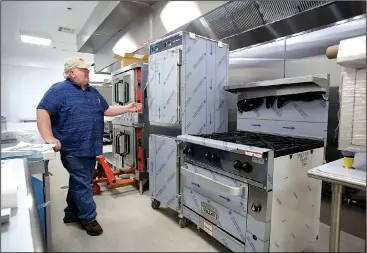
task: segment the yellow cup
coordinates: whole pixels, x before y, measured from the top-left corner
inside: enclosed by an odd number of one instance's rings
[[[344,157],[344,167],[351,169],[353,168],[354,158],[355,157]]]

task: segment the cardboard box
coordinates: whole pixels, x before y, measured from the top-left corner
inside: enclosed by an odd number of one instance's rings
[[[114,58],[120,61],[121,61],[121,67],[124,67],[134,63],[139,62],[148,63],[148,59],[149,59],[148,55],[143,55],[132,53],[125,53],[124,56],[119,56],[121,55],[114,54]]]

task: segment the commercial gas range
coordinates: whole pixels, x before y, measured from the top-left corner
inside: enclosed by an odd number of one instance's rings
[[[185,134],[177,137],[182,155],[180,174],[180,202],[181,206],[180,223],[182,227],[187,226],[188,219],[234,252],[300,252],[318,238],[321,197],[321,181],[312,179],[307,176],[307,170],[322,164],[324,160],[328,105],[327,96],[328,76],[314,78],[312,77],[276,80],[272,82],[240,85],[226,89],[238,95],[237,132],[189,135]]]
[[[311,242],[315,241],[318,235],[321,191],[321,181],[309,179],[307,175],[308,170],[322,163],[324,154],[323,141],[241,131],[238,132],[195,136],[183,135],[177,138],[183,142],[184,163],[181,169],[181,200],[183,207],[183,217],[190,220],[235,252],[301,251]]]
[[[112,73],[113,105],[125,105],[134,102],[142,103],[143,107],[139,112],[127,113],[117,116],[112,120],[113,132],[113,163],[114,167],[119,168],[127,167],[135,169],[135,178],[139,183],[139,190],[142,195],[143,191],[143,186],[148,180],[147,164],[149,147],[149,119],[147,99],[147,92],[146,88],[148,73],[148,64],[144,63],[135,63],[122,68]]]

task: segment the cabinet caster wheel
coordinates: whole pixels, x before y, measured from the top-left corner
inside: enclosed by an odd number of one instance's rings
[[[198,232],[202,232],[202,230],[199,226],[197,229]]]
[[[183,228],[187,227],[188,224],[188,220],[184,217],[180,219],[179,221],[179,225],[182,229]]]
[[[158,209],[159,208],[161,203],[157,200],[155,199],[153,199],[151,205],[152,208],[154,209]]]

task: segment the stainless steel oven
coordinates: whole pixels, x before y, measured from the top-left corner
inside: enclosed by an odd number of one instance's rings
[[[144,89],[147,81],[146,79],[147,73],[147,69],[146,64],[140,63],[136,63],[125,67],[113,73],[112,80],[113,86],[112,84],[113,94],[113,105],[119,104],[120,105],[128,104],[132,102],[138,102],[143,103],[142,91],[139,91],[139,89]]]
[[[135,170],[135,178],[139,183],[139,189],[141,194],[143,191],[143,186],[148,180],[147,164],[149,145],[148,139],[149,137],[149,118],[147,102],[147,95],[146,90],[148,71],[148,64],[144,63],[135,63],[122,68],[112,73],[113,93],[113,105],[124,105],[134,102],[143,103],[142,109],[136,112],[127,113],[117,116],[112,120],[113,128],[113,163],[116,168],[121,168],[128,167]]]
[[[126,166],[134,168],[136,167],[137,156],[136,147],[137,141],[136,139],[135,128],[127,126],[117,125],[113,125],[113,134],[114,138],[113,145],[114,163],[119,167],[123,167]]]
[[[119,74],[114,81],[113,90],[114,90],[113,95],[114,93],[114,103],[117,104],[127,104],[136,101],[136,93],[135,89],[136,85],[135,86],[136,80],[136,73],[134,69],[133,69],[126,72]]]

